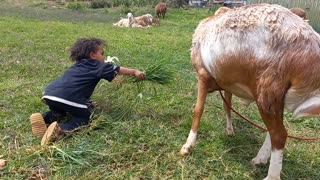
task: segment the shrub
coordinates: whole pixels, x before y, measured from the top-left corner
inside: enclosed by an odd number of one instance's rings
[[[130,7],[131,3],[131,0],[113,0],[112,3],[113,1],[113,6],[116,7],[121,6],[122,5],[126,7]]]
[[[68,2],[67,8],[74,10],[82,10],[86,8],[86,4],[79,2],[70,2],[69,4]]]
[[[185,5],[188,5],[188,1],[186,0],[169,0],[171,1],[167,2],[167,6],[175,8],[179,8]]]
[[[129,7],[125,6],[123,6],[120,11],[121,13],[125,14],[130,13],[128,12],[134,13]]]
[[[103,8],[108,7],[106,8],[110,8],[112,6],[112,2],[110,2],[107,0],[92,0],[90,4],[90,7],[94,9]]]

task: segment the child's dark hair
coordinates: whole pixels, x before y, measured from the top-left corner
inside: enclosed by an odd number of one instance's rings
[[[90,53],[94,53],[98,51],[100,47],[101,48],[102,48],[106,45],[106,41],[102,39],[96,38],[79,38],[69,50],[70,52],[70,59],[73,61],[78,61],[82,59],[90,59]]]

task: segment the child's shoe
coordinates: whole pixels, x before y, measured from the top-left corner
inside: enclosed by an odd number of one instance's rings
[[[41,142],[41,146],[47,145],[49,143],[59,139],[59,137],[63,136],[62,135],[62,132],[59,127],[58,123],[56,121],[52,123],[51,123],[49,127],[48,126],[47,130],[43,136]]]
[[[45,133],[47,129],[46,123],[45,122],[41,114],[39,113],[35,113],[30,116],[30,121],[33,135],[37,137],[43,137],[43,136]]]

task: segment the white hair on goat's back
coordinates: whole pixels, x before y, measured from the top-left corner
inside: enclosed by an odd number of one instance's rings
[[[223,56],[225,52],[232,53],[245,52],[253,50],[259,59],[272,59],[276,58],[275,55],[281,56],[281,53],[267,53],[267,48],[275,46],[277,42],[272,41],[272,38],[281,39],[288,43],[294,42],[300,35],[302,39],[310,38],[310,34],[313,30],[311,26],[301,19],[295,17],[289,10],[277,5],[268,7],[262,8],[248,7],[245,11],[242,9],[236,9],[230,10],[214,18],[201,21],[193,36],[193,46],[197,46],[198,43],[201,42],[201,51],[203,55],[203,60],[208,70],[210,69],[217,58]],[[305,51],[309,51],[309,47],[305,47]],[[296,24],[300,24],[297,28]]]

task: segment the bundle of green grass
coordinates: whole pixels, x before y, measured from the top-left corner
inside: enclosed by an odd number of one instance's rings
[[[150,82],[159,84],[163,85],[167,84],[171,82],[173,78],[172,72],[168,66],[167,63],[163,62],[159,62],[155,64],[151,64],[141,70],[146,74],[146,75],[144,79],[140,80],[135,78],[130,78],[130,81],[133,82],[150,81]]]

